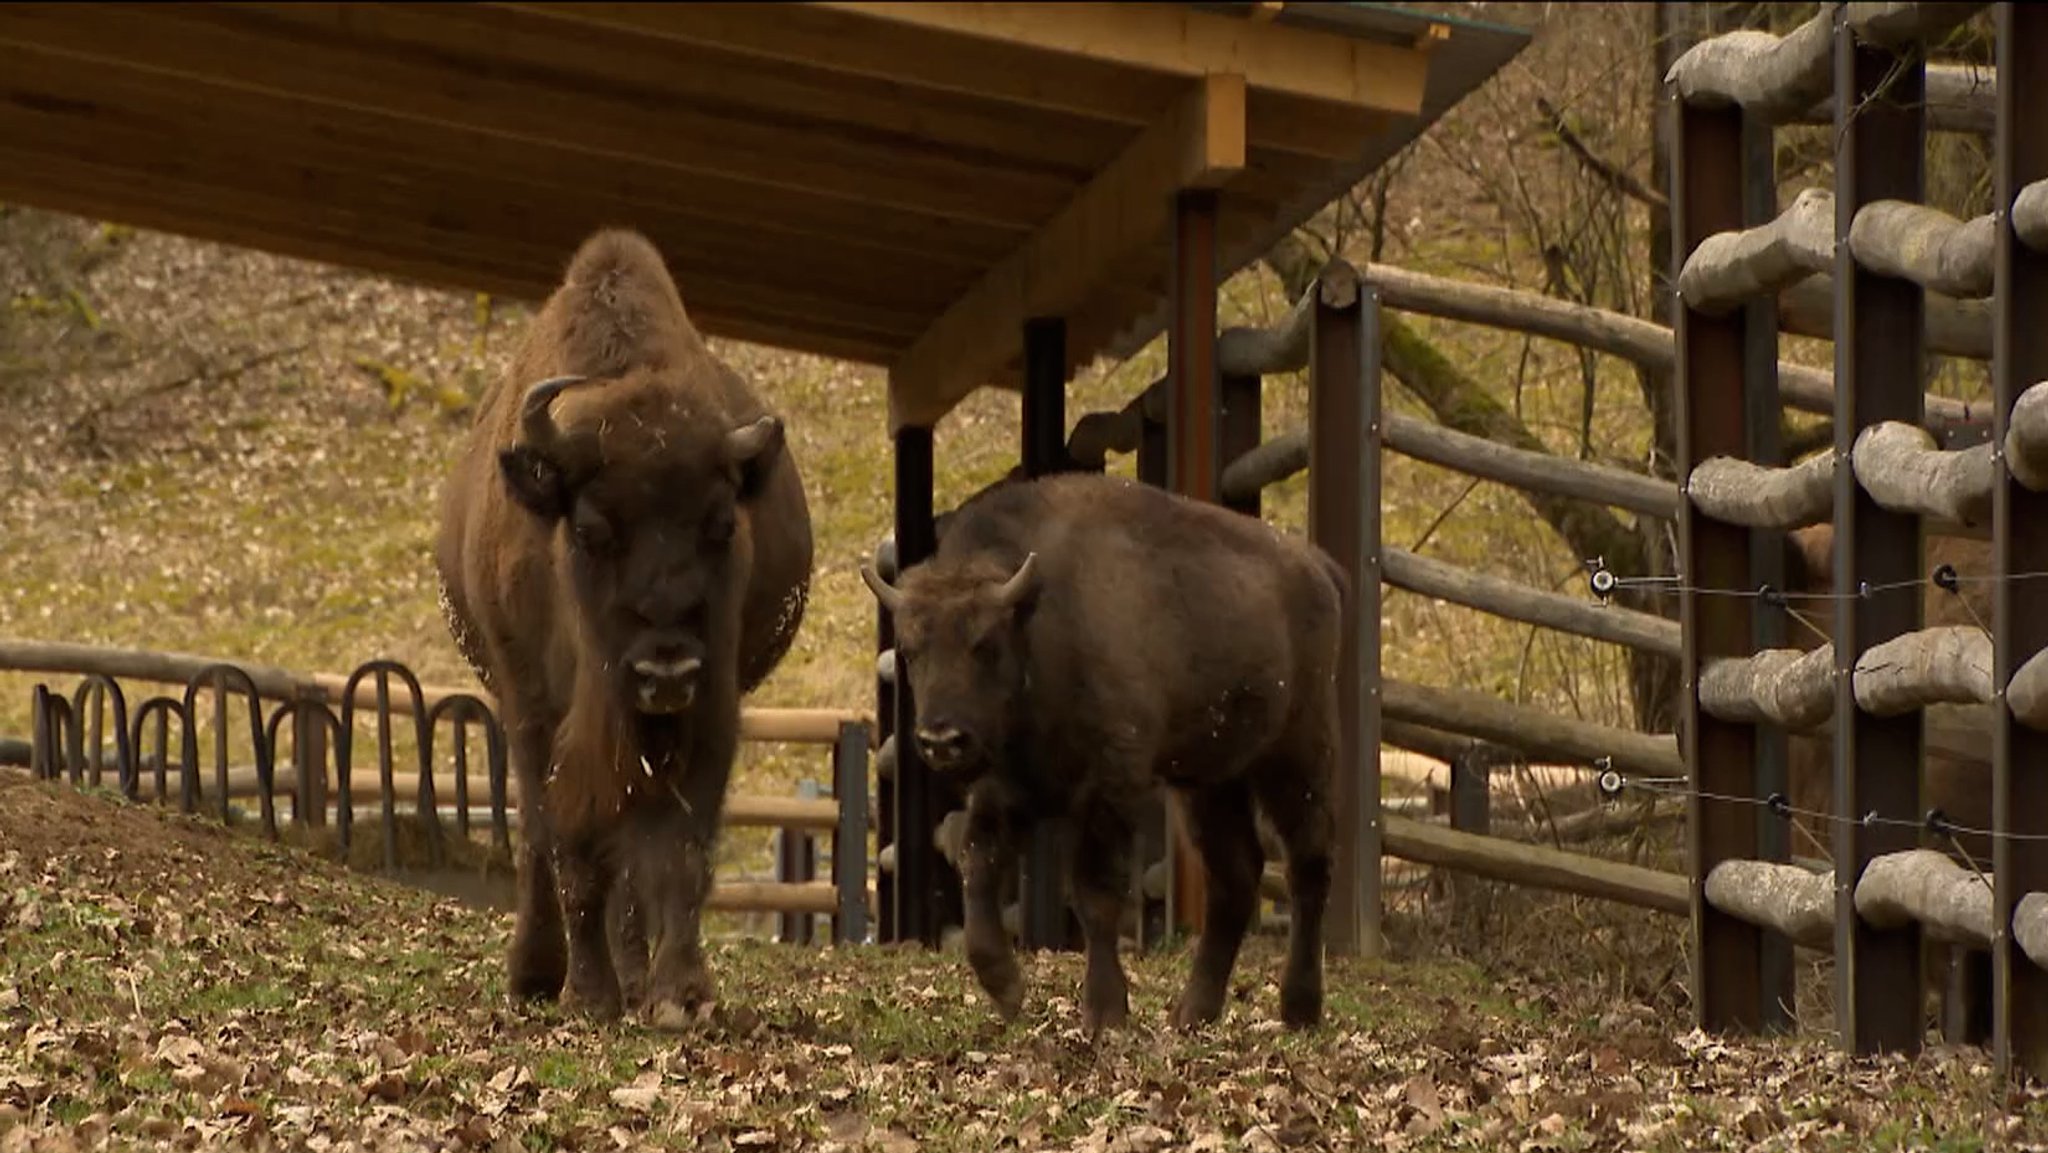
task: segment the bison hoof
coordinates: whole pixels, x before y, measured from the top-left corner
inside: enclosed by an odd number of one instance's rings
[[[1184,993],[1173,1014],[1173,1023],[1176,1028],[1185,1031],[1193,1031],[1216,1021],[1221,1016],[1222,1006],[1220,995],[1199,996],[1192,989]]]
[[[992,963],[984,967],[976,966],[977,977],[984,991],[990,999],[1001,1019],[1007,1022],[1014,1020],[1020,1015],[1024,996],[1024,985],[1020,969],[1014,958],[1005,958],[1003,962]]]
[[[650,987],[643,1015],[647,1023],[655,1029],[668,1032],[681,1032],[710,1021],[716,1006],[716,994],[709,976],[700,971],[661,987]]]
[[[554,1000],[562,991],[566,975],[566,961],[558,947],[552,950],[536,946],[520,947],[523,942],[515,942],[509,958],[508,986],[516,999],[528,1001]]]
[[[1101,1007],[1085,1003],[1082,1008],[1082,1027],[1085,1034],[1092,1038],[1107,1030],[1119,1029],[1127,1023],[1129,1012],[1127,998],[1120,997]]]
[[[1291,984],[1283,985],[1281,992],[1281,1015],[1283,1023],[1287,1028],[1297,1030],[1312,1028],[1320,1024],[1323,1007],[1323,993],[1319,984],[1305,982],[1299,985]]]
[[[663,998],[650,1004],[645,1015],[648,1024],[655,1029],[666,1032],[684,1032],[709,1021],[715,1009],[715,1001],[708,999],[692,1002],[686,1002]]]
[[[561,1002],[564,1009],[599,1021],[609,1022],[618,1019],[622,1013],[622,1005],[615,988],[610,990],[579,988],[577,983],[571,982],[562,995]]]

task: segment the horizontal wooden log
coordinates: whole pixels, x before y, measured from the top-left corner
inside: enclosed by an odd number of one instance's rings
[[[1766,649],[1746,658],[1717,659],[1706,664],[1697,682],[1701,710],[1718,719],[1733,723],[1773,723],[1798,732],[1821,724],[1832,714],[1834,674],[1832,646],[1824,645],[1814,650]]]
[[[1621,771],[1682,779],[1686,772],[1673,735],[1649,734],[1560,717],[1536,708],[1506,702],[1490,694],[1417,685],[1389,679],[1383,683],[1383,713],[1387,718],[1426,725],[1437,729],[1474,735],[1496,744],[1519,749],[1540,760],[1589,765],[1608,759]]]
[[[2013,921],[2013,936],[2022,951],[2037,967],[2048,969],[2048,893],[2033,892],[2023,895],[2016,904]]]
[[[1768,467],[1737,458],[1715,457],[1696,464],[1686,481],[1686,495],[1700,512],[1713,519],[1746,527],[1788,530],[1829,521],[1833,512],[1834,452],[1822,451],[1791,467]]]
[[[1922,848],[1877,856],[1865,867],[1856,884],[1853,902],[1859,919],[1882,931],[1905,928],[1917,923],[1927,935],[1939,940],[1988,951],[1994,934],[1995,921],[1990,878],[1963,868],[1944,853]]]
[[[1293,303],[1281,320],[1267,326],[1234,326],[1223,329],[1218,336],[1216,353],[1219,372],[1226,376],[1265,376],[1299,371],[1307,366],[1318,282],[1313,282]]]
[[[1386,855],[1417,863],[1434,865],[1518,885],[1602,899],[1679,915],[1690,912],[1689,882],[1683,876],[1534,845],[1463,832],[1395,816],[1383,818],[1383,850]]]
[[[1936,294],[1923,295],[1924,334],[1928,353],[1989,361],[1993,355],[1991,309],[1985,300],[1960,300]],[[1808,277],[1781,289],[1777,297],[1779,326],[1783,332],[1823,339],[1833,339],[1833,276],[1824,274]],[[1977,418],[1988,425],[1990,419],[1988,401]]]
[[[1854,675],[1854,693],[1859,709],[1876,716],[1897,716],[1933,705],[1984,703],[1990,701],[1992,689],[1992,654],[1990,636],[1980,627],[1969,625],[1932,627],[1908,633],[1868,648],[1857,660]]]
[[[2048,491],[2048,382],[2037,382],[2023,391],[2010,413],[2004,446],[2007,468],[2017,482],[2034,492]]]
[[[1891,716],[1942,705],[1983,704],[1991,699],[1991,652],[1988,634],[1974,625],[1933,627],[1908,633],[1868,648],[1858,659],[1853,674],[1853,690],[1859,709],[1872,715]],[[1746,657],[1711,661],[1701,674],[1698,690],[1701,708],[1715,718],[1737,723],[1773,722],[1799,732],[1830,718],[1834,701],[1832,645],[1825,644],[1807,652],[1774,648]]]
[[[1444,600],[1510,619],[1676,658],[1682,647],[1678,623],[1647,613],[1547,592],[1512,581],[1461,568],[1400,549],[1385,548],[1382,557],[1382,577],[1388,585],[1424,596]]]
[[[1929,131],[1962,133],[1991,137],[1995,130],[1996,73],[1993,67],[1962,64],[1928,64],[1925,69],[1925,104],[1926,125]],[[1834,101],[1831,95],[1800,114],[1793,122],[1808,125],[1832,125],[1834,121]]]
[[[839,894],[836,886],[829,882],[719,882],[714,885],[705,905],[708,910],[726,912],[758,912],[829,915],[837,913]]]
[[[1828,96],[1832,83],[1833,5],[1823,5],[1817,14],[1783,37],[1759,30],[1736,30],[1699,42],[1676,60],[1664,77],[1682,101],[1701,107],[1739,106],[1772,123],[1796,120]],[[1934,38],[1971,18],[1984,5],[1973,3],[1849,3],[1846,16],[1860,39],[1891,46]]]
[[[1449,428],[1423,418],[1391,413],[1383,421],[1382,444],[1402,455],[1524,491],[1581,499],[1669,519],[1676,518],[1678,498],[1674,485],[1649,476],[1609,466],[1511,447]],[[1265,442],[1237,458],[1223,472],[1220,489],[1226,500],[1247,500],[1264,489],[1309,467],[1308,434],[1300,429]]]
[[[1810,188],[1799,193],[1791,206],[1767,224],[1714,234],[1702,240],[1683,264],[1677,282],[1677,293],[1687,306],[1707,315],[1723,315],[1762,295],[1773,294],[1803,278],[1832,269],[1834,262],[1834,197],[1827,189]]]
[[[1753,860],[1725,860],[1712,867],[1704,883],[1704,899],[1716,910],[1750,924],[1769,929],[1810,948],[1832,951],[1835,913],[1833,872],[1815,873],[1795,865]]]
[[[188,654],[112,648],[63,643],[0,639],[0,670],[34,672],[80,676],[103,675],[117,679],[183,685],[209,666],[226,663],[245,671],[265,701],[312,699],[338,708],[349,678],[339,674],[298,674],[277,667]],[[836,745],[842,723],[861,723],[874,733],[871,713],[841,709],[747,707],[742,710],[741,737],[753,741]],[[493,699],[484,689],[421,685],[424,706],[430,710],[451,696],[470,695],[495,710]],[[353,701],[357,710],[376,708],[375,677],[365,677],[357,686]],[[400,683],[393,683],[391,697],[393,715],[412,716],[412,697]]]
[[[1675,485],[1641,474],[1604,465],[1506,446],[1423,419],[1393,413],[1383,420],[1382,444],[1402,455],[1528,491],[1572,497],[1675,520],[1680,505]]]
[[[2048,650],[2044,650],[2025,660],[2014,673],[2007,687],[2006,701],[2014,719],[2038,731],[2048,731]]]
[[[732,795],[726,799],[722,823],[728,827],[761,827],[832,831],[838,826],[839,808],[836,799],[747,795]],[[377,804],[383,796],[382,777],[375,765],[352,766],[348,792],[352,802]],[[253,766],[230,766],[227,793],[232,800],[258,800],[262,793],[258,772]],[[392,773],[393,794],[396,801],[410,803],[418,799],[421,776],[416,770],[403,770]],[[282,801],[294,795],[298,782],[297,767],[287,764],[274,768],[272,796]],[[480,756],[473,759],[468,794],[472,806],[489,802],[489,787]],[[437,772],[432,779],[436,808],[452,809],[456,797],[454,774]],[[216,796],[218,775],[211,765],[202,765],[197,776],[201,798]],[[520,792],[516,776],[507,774],[507,808],[517,808]],[[170,767],[168,779],[175,783],[180,777],[176,761]],[[142,773],[145,786],[154,781],[153,765]],[[335,790],[330,783],[330,798]]]
[[[1376,263],[1366,273],[1366,279],[1380,290],[1383,305],[1396,310],[1551,338],[1666,371],[1675,370],[1676,345],[1673,330],[1646,320],[1525,291],[1476,284]],[[1834,382],[1830,371],[1780,360],[1778,367],[1781,401],[1788,407],[1829,416],[1834,412]],[[1967,405],[1948,397],[1928,395],[1923,400],[1926,417],[1932,427],[1983,421],[1982,413],[1973,414]]]
[[[1435,759],[1450,764],[1462,758],[1473,758],[1475,763],[1490,765],[1507,764],[1522,758],[1516,751],[1500,745],[1425,725],[1385,718],[1382,725],[1382,740],[1385,745]]]
[[[1850,251],[1859,265],[1880,275],[1913,281],[1929,291],[1957,298],[1981,298],[1991,296],[1994,276],[1993,258],[1998,225],[1990,213],[1963,222],[1937,208],[1898,200],[1878,200],[1865,205],[1855,216],[1849,235]]]
[[[1991,492],[1997,469],[1990,442],[1959,450],[1942,450],[1926,430],[1902,422],[1886,421],[1865,427],[1855,439],[1851,460],[1859,484],[1879,506],[1890,511],[1933,517],[1968,526],[1988,526],[1991,512]]]
[[[2027,246],[2039,252],[2048,252],[2048,179],[2027,184],[2015,197],[2011,215],[2016,236]]]

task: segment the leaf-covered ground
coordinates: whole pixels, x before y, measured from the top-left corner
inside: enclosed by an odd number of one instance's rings
[[[1186,968],[1183,949],[1132,958],[1135,1027],[1091,1046],[1077,1030],[1078,957],[1031,957],[1026,1017],[1008,1028],[994,1020],[957,955],[894,947],[809,948],[735,939],[715,946],[721,1010],[700,1033],[679,1038],[508,1003],[500,961],[510,922],[194,819],[0,773],[0,1151],[99,1148],[981,1150],[1594,1149],[2048,1148],[2048,1103],[2039,1092],[2000,1089],[1980,1055],[1934,1050],[1914,1060],[1849,1060],[1819,1042],[1725,1042],[1694,1033],[1682,1012],[1615,997],[1603,981],[1535,980],[1506,964],[1483,968],[1428,952],[1379,962],[1331,961],[1328,1025],[1306,1036],[1282,1032],[1274,1015],[1277,940],[1252,939],[1225,1020],[1193,1038],[1164,1028],[1165,1010]]]

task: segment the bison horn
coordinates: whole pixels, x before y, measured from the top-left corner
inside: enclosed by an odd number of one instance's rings
[[[728,434],[726,443],[731,460],[735,463],[743,463],[752,460],[768,447],[781,431],[781,421],[773,415],[766,415],[734,429]]]
[[[1027,599],[1035,592],[1037,584],[1036,552],[1031,552],[1025,559],[1013,575],[998,589],[997,596],[998,602],[1007,607],[1013,607]]]
[[[904,595],[880,576],[871,565],[864,563],[859,567],[862,578],[883,608],[893,614],[898,611]]]
[[[565,389],[589,379],[579,375],[563,375],[543,380],[531,386],[525,395],[522,410],[522,431],[526,440],[538,446],[551,443],[554,438],[555,428],[549,409],[556,396]]]

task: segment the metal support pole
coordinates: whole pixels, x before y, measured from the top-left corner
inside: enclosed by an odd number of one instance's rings
[[[1756,815],[1744,805],[1715,802],[1709,795],[1748,797],[1756,792],[1754,725],[1717,720],[1698,707],[1700,671],[1715,658],[1748,656],[1753,637],[1750,600],[1738,597],[1701,595],[1699,590],[1748,588],[1751,576],[1750,531],[1703,515],[1683,501],[1679,517],[1680,614],[1683,632],[1681,745],[1688,771],[1688,851],[1695,942],[1692,977],[1697,1021],[1705,1030],[1760,1030],[1773,994],[1762,985],[1762,929],[1714,909],[1704,898],[1704,878],[1722,860],[1757,858],[1760,846]],[[1751,314],[1738,310],[1717,317],[1702,314],[1680,299],[1675,310],[1678,351],[1678,473],[1682,480],[1706,458],[1742,455],[1752,447],[1746,415],[1759,401],[1746,387],[1745,359],[1754,350],[1746,332]],[[1691,107],[1679,102],[1672,188],[1675,196],[1673,261],[1679,268],[1701,241],[1744,224],[1743,127],[1740,109]]]
[[[778,880],[787,883],[809,882],[815,879],[815,847],[809,831],[785,826],[776,830]],[[813,915],[809,913],[781,913],[779,917],[778,938],[785,943],[812,944],[814,937]],[[798,794],[800,798],[811,799],[820,795],[816,781],[807,780],[799,783]]]
[[[1924,63],[1917,47],[1894,52],[1860,42],[1838,7],[1834,30],[1836,176],[1835,421],[1834,584],[1841,591],[1906,583],[1900,592],[1835,600],[1834,813],[1847,817],[1875,812],[1909,820],[1921,815],[1923,712],[1876,718],[1859,709],[1853,690],[1853,670],[1859,657],[1873,646],[1919,628],[1922,616],[1921,594],[1911,583],[1925,577],[1918,515],[1886,511],[1863,490],[1849,464],[1856,436],[1882,420],[1923,424],[1923,290],[1910,280],[1882,276],[1859,268],[1845,239],[1860,208],[1885,198],[1920,203],[1924,194]],[[1836,909],[1836,1021],[1844,1046],[1856,1053],[1919,1051],[1924,1033],[1921,931],[1918,926],[1882,931],[1861,920],[1854,907],[1854,887],[1873,857],[1918,846],[1914,829],[1843,821],[1835,827]]]
[[[2026,602],[2040,594],[2014,582],[2014,575],[2048,570],[2048,496],[2024,488],[2002,469],[1994,486],[1994,681],[1999,693],[1994,722],[1994,938],[1992,950],[1995,1060],[2003,1076],[2023,1068],[2037,1078],[2048,1078],[2048,976],[2019,950],[2010,930],[2015,903],[2027,892],[2048,891],[2048,842],[2010,840],[2010,836],[2048,837],[2048,735],[2017,725],[2003,701],[2012,672],[2048,646],[2048,615]],[[2048,140],[2041,132],[2037,114],[2048,99],[2048,11],[2034,4],[1998,4],[1996,190],[1999,220],[1994,311],[1994,444],[2002,445],[2014,403],[2025,389],[2048,375],[2048,256],[2020,244],[2010,224],[2011,205],[2021,187],[2048,178]]]
[[[1349,266],[1335,261],[1317,281],[1310,354],[1310,537],[1346,570],[1351,586],[1346,602],[1338,678],[1340,742],[1330,802],[1336,815],[1331,892],[1324,942],[1332,954],[1377,957],[1382,953],[1380,736],[1381,730],[1380,608],[1381,459],[1379,297]]]

